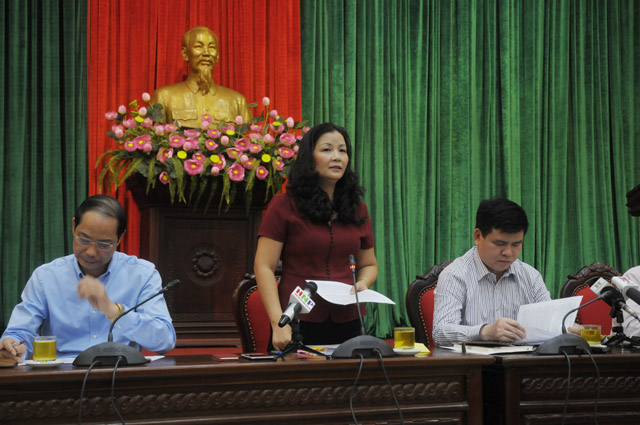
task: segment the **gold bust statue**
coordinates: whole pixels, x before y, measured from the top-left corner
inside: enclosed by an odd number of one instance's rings
[[[244,96],[236,91],[216,84],[213,79],[212,72],[219,59],[218,38],[208,27],[199,26],[190,29],[184,35],[182,41],[182,58],[189,63],[189,73],[185,81],[159,88],[154,93],[151,100],[151,104],[163,104],[163,122],[172,123],[176,121],[182,126],[200,128],[202,114],[210,114],[216,122],[234,122],[237,115],[242,116],[244,122],[251,122],[252,114],[248,107]]]

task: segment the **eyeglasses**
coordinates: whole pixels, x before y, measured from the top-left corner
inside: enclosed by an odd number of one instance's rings
[[[79,246],[88,246],[94,244],[100,250],[106,251],[111,249],[115,244],[114,242],[94,241],[88,238],[79,235],[75,235],[75,239]]]

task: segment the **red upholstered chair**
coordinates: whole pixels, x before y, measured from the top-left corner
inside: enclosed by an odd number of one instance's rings
[[[266,352],[270,335],[270,323],[267,315],[257,290],[257,283],[253,274],[246,274],[244,279],[239,283],[232,296],[234,314],[237,326],[240,334],[243,352]]]
[[[590,286],[598,279],[602,277],[609,281],[612,277],[622,275],[614,268],[599,261],[581,268],[575,275],[568,275],[568,279],[561,289],[561,297],[567,297],[579,295],[583,296],[581,303],[582,305],[596,298],[596,295],[590,290]],[[609,315],[611,307],[604,302],[599,301],[578,310],[576,322],[582,324],[600,324],[602,335],[608,335],[611,331],[611,327],[612,319]],[[567,326],[571,325],[567,322]]]
[[[415,328],[415,334],[416,342],[422,343],[431,348],[434,347],[432,336],[433,321],[434,299],[433,292],[437,285],[437,281],[440,273],[452,261],[446,261],[442,263],[434,266],[424,275],[417,276],[415,281],[411,283],[407,291],[405,301],[411,325]]]

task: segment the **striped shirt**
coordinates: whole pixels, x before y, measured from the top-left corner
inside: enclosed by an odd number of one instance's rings
[[[551,299],[541,275],[536,269],[518,260],[512,263],[496,283],[496,275],[490,272],[481,260],[475,246],[461,257],[455,260],[441,272],[434,294],[434,308],[433,337],[436,345],[451,345],[460,341],[480,339],[480,330],[483,325],[492,323],[503,317],[516,319],[520,305],[547,301]]]

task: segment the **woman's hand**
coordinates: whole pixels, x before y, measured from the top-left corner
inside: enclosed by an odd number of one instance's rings
[[[287,325],[281,328],[277,325],[272,326],[273,332],[272,338],[272,342],[274,349],[279,351],[283,351],[284,349],[291,340],[291,326]]]

